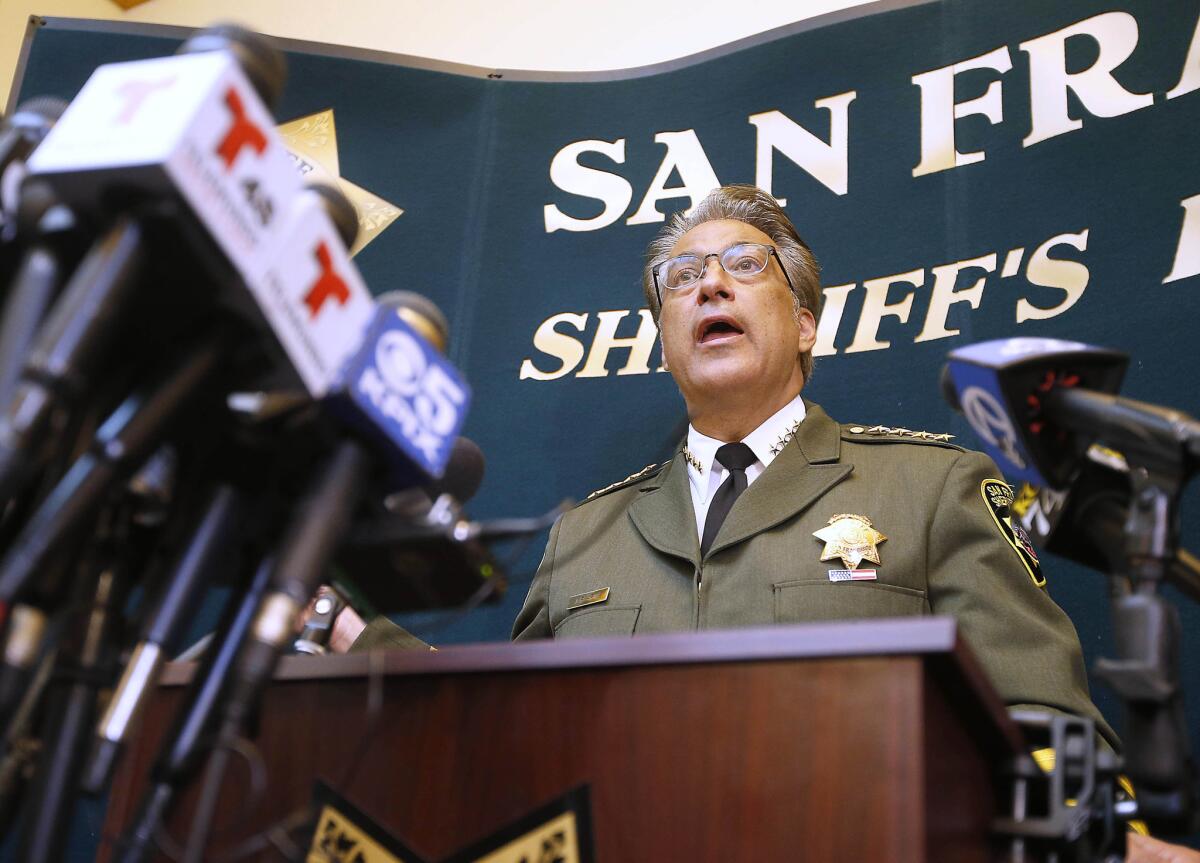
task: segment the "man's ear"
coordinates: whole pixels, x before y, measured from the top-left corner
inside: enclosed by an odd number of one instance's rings
[[[662,337],[661,325],[656,323],[656,327],[658,331],[658,338],[660,345],[661,367],[665,370],[670,371],[664,343]]]
[[[805,354],[811,352],[816,342],[817,330],[816,320],[812,312],[806,308],[800,308],[797,313],[796,320],[799,332],[798,349],[799,354]]]

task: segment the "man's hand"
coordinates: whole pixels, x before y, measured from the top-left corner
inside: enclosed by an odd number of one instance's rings
[[[1127,836],[1127,848],[1126,859],[1127,863],[1200,863],[1200,852],[1181,846],[1168,843],[1130,832]]]
[[[336,653],[347,653],[367,625],[351,606],[347,605],[334,620],[329,642],[329,649]]]

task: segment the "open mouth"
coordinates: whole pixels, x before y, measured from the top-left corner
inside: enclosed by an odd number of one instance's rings
[[[745,332],[736,323],[729,319],[721,318],[716,318],[702,323],[697,340],[701,344],[726,340],[743,334]]]

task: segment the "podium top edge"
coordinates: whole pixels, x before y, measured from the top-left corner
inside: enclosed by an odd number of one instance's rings
[[[318,657],[285,656],[276,672],[276,680],[361,677],[371,674],[411,674],[494,673],[559,669],[855,657],[948,654],[963,652],[956,621],[951,616],[850,621],[641,635],[632,637],[547,640],[506,643],[494,642],[444,647],[435,651],[387,650]],[[161,682],[165,685],[180,685],[191,679],[196,663],[168,663]]]

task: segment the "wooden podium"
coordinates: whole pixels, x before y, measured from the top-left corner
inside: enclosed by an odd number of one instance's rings
[[[264,702],[257,744],[266,765],[268,789],[252,813],[246,804],[247,771],[236,763],[227,778],[221,807],[248,819],[234,834],[248,836],[310,800],[318,777],[427,860],[440,860],[581,785],[587,788],[592,839],[597,863],[653,861],[977,861],[991,858],[986,834],[994,809],[994,771],[1021,746],[1019,735],[949,618],[920,618],[589,640],[447,648],[436,653],[399,652],[285,660]],[[191,667],[173,666],[117,776],[104,830],[111,838],[127,824]],[[370,724],[367,707],[372,676],[382,695],[382,718],[352,776],[344,776]],[[170,825],[174,836],[184,837],[194,786]]]

